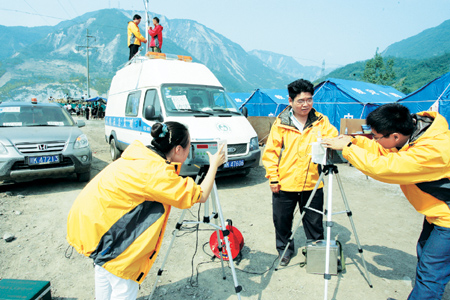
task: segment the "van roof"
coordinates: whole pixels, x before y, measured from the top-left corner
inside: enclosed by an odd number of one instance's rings
[[[147,87],[156,87],[165,84],[181,84],[204,85],[222,87],[219,81],[209,69],[203,64],[174,60],[152,59],[146,58],[129,64],[119,70],[113,78],[111,84],[109,95],[112,95]]]

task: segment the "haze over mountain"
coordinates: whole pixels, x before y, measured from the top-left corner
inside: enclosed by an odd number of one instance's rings
[[[426,30],[416,35],[395,43],[389,46],[381,53],[384,59],[394,59],[394,69],[396,77],[391,84],[392,86],[406,94],[413,92],[434,79],[450,71],[450,19],[437,26]],[[317,80],[316,83],[324,80],[328,77],[352,80],[362,80],[362,76],[364,72],[366,61],[359,61],[334,70],[327,75]]]
[[[76,98],[86,94],[86,35],[93,36],[89,40],[90,51],[89,58],[90,70],[91,96],[106,95],[111,80],[117,70],[126,63],[128,56],[126,25],[131,20],[133,12],[116,9],[106,9],[87,13],[72,20],[62,22],[52,27],[0,27],[0,42],[7,46],[0,51],[0,101],[28,99],[32,95],[46,100],[49,96],[58,97],[67,94]],[[159,16],[164,29],[163,52],[192,56],[194,61],[206,64],[229,92],[250,92],[257,88],[285,88],[287,84],[296,78],[291,74],[285,74],[286,68],[277,68],[264,60],[248,53],[240,46],[222,35],[195,21],[178,19],[170,20],[163,16]],[[310,67],[312,75],[316,71],[316,67]],[[308,67],[303,68],[306,75]],[[142,25],[141,33],[145,34]]]
[[[450,52],[450,20],[447,20],[438,26],[427,29],[418,34],[388,46],[381,54],[386,57],[390,56],[415,59],[423,59],[440,56]]]
[[[86,93],[86,33],[93,37],[88,40],[91,48],[89,57],[90,69],[91,96],[106,95],[112,78],[117,70],[127,62],[128,55],[126,27],[134,12],[115,9],[105,9],[87,13],[72,20],[62,22],[55,26],[27,27],[10,27],[0,26],[0,41],[3,46],[0,50],[0,101],[24,100],[36,95],[41,101],[51,96],[56,98],[67,95],[77,98]],[[163,52],[193,56],[193,61],[203,63],[213,72],[229,92],[251,92],[257,88],[285,88],[288,83],[298,78],[305,78],[319,81],[329,77],[357,80],[361,80],[365,62],[357,62],[335,70],[328,75],[329,69],[323,70],[319,67],[303,66],[291,57],[267,51],[257,50],[246,52],[241,46],[211,29],[195,21],[180,19],[171,20],[159,15],[164,29]],[[450,20],[436,27],[428,29],[414,36],[391,45],[382,53],[383,57],[394,56],[397,76],[393,86],[406,93],[410,92],[438,76],[449,71],[450,57],[450,39]]]

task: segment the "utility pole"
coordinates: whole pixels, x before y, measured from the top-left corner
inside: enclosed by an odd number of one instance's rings
[[[87,97],[89,100],[90,96],[90,84],[89,65],[89,49],[93,48],[97,48],[99,47],[95,47],[89,46],[89,38],[94,38],[95,41],[97,39],[93,36],[90,36],[88,32],[88,29],[86,29],[86,46],[78,46],[78,50],[81,48],[86,48],[87,66]]]

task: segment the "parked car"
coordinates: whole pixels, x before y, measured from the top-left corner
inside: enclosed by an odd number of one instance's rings
[[[78,181],[89,181],[92,155],[87,138],[79,128],[85,125],[84,121],[75,122],[67,111],[56,103],[18,102],[0,103],[0,180],[17,182],[31,180],[39,178],[50,178],[67,176],[76,174]]]

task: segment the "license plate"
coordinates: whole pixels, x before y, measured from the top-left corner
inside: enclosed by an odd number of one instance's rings
[[[224,164],[223,168],[234,168],[244,166],[244,160],[237,160],[235,161],[229,161]]]
[[[28,164],[31,165],[36,165],[49,164],[58,163],[60,162],[59,155],[48,155],[50,156],[45,156],[29,157],[28,160]]]

